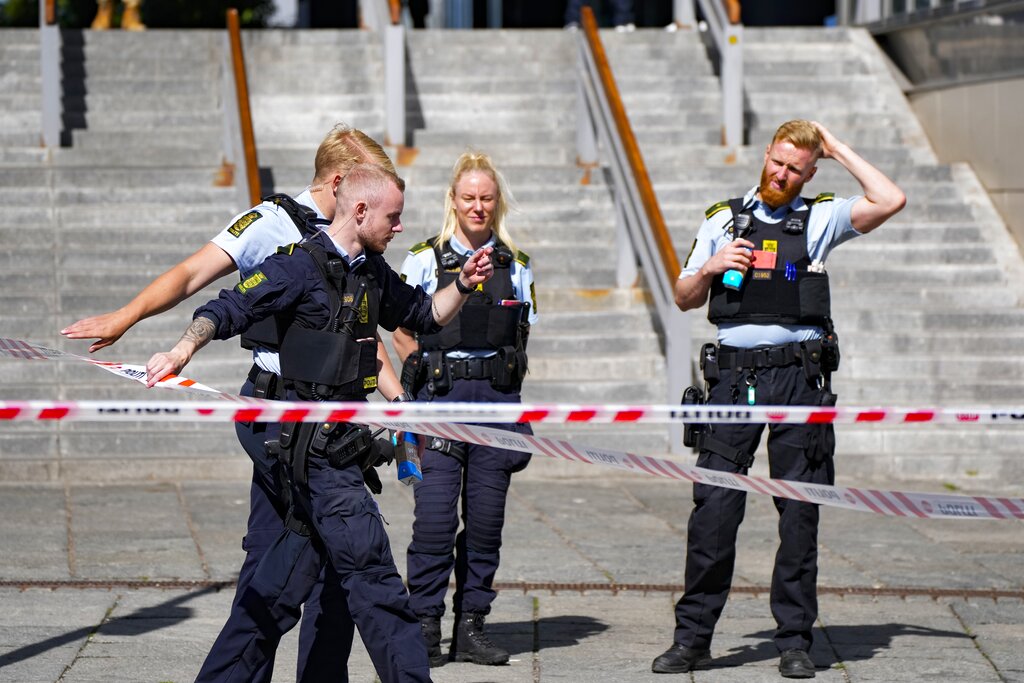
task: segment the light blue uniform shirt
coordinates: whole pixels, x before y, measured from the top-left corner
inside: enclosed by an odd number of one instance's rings
[[[227,227],[215,236],[211,242],[225,251],[235,263],[243,280],[253,273],[266,258],[276,253],[278,247],[301,241],[302,235],[286,211],[275,203],[265,202],[236,216]],[[254,361],[261,369],[280,374],[280,362],[277,352],[259,347],[253,349]],[[318,218],[326,220],[314,201],[308,187],[294,199],[297,203],[315,211]]]
[[[401,268],[400,273],[408,284],[413,286],[420,285],[428,294],[433,295],[437,289],[439,268],[434,249],[425,249],[417,253],[409,252]],[[509,268],[514,293],[517,300],[531,303],[528,320],[531,325],[535,324],[538,318],[534,288],[534,278],[529,264],[524,265],[515,259]],[[497,353],[492,350],[453,350],[446,354],[455,358],[466,357],[485,357]],[[470,256],[475,250],[465,246],[454,236],[449,240],[453,251],[460,256]],[[495,240],[493,235],[483,246],[494,246]]]
[[[861,234],[851,224],[851,208],[862,196],[819,202],[812,207],[805,229],[808,254],[812,262],[819,261],[823,264],[833,248]],[[741,348],[772,346],[818,338],[824,334],[820,328],[813,326],[736,323],[724,323],[718,326],[718,340],[720,344]],[[694,274],[714,255],[734,240],[726,228],[732,223],[732,211],[722,210],[704,221],[698,231],[694,245],[681,273],[680,279]],[[744,197],[743,207],[752,207],[754,217],[763,222],[775,224],[786,218],[791,212],[805,208],[806,204],[801,197],[797,197],[789,204],[773,211],[757,197],[758,187],[754,186]]]

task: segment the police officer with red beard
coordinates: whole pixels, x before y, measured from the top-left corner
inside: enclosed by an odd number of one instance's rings
[[[706,344],[699,355],[709,403],[719,405],[835,405],[828,378],[838,364],[838,348],[830,316],[830,291],[824,260],[834,247],[878,227],[905,206],[905,195],[895,184],[817,122],[794,120],[780,126],[766,150],[760,184],[742,196],[709,207],[674,291],[676,303],[682,311],[701,307],[710,300],[707,317],[718,327],[718,344]],[[673,646],[652,662],[655,673],[683,673],[710,665],[712,633],[725,605],[733,574],[737,531],[744,515],[746,493],[704,484],[694,484],[694,506],[688,523],[685,591],[675,607],[676,623]],[[809,656],[816,613],[818,505],[777,498],[780,544],[775,561],[770,596],[771,610],[778,626],[773,639],[780,654],[779,672],[786,678],[814,678],[816,669]],[[772,478],[823,484],[834,484],[834,433],[831,425],[770,424],[767,445]],[[747,473],[766,425],[762,424],[704,425],[690,433],[689,444],[699,448],[698,466],[722,472]],[[801,198],[802,187],[815,175],[818,158],[834,159],[859,182],[864,195],[843,199],[827,193]]]

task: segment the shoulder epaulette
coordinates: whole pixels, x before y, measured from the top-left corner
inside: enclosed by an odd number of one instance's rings
[[[529,262],[530,258],[526,252],[522,251],[517,251],[516,255],[515,260],[523,266],[527,266]]]
[[[706,219],[709,219],[716,214],[731,207],[729,201],[722,201],[715,204],[710,207],[705,211],[705,215]]]
[[[815,204],[826,201],[833,201],[835,197],[835,193],[829,192],[825,192],[817,195],[817,197],[813,200],[812,204]]]
[[[297,244],[292,244],[286,245],[278,247],[277,252],[275,252],[279,254],[292,255],[293,252]]]
[[[414,254],[418,254],[433,247],[426,241],[424,241],[414,245],[414,246],[410,248],[410,253]]]

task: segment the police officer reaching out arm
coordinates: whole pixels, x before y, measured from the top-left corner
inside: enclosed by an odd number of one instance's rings
[[[70,339],[96,338],[89,353],[114,344],[136,322],[171,308],[219,278],[238,269],[242,282],[250,279],[261,263],[281,246],[291,244],[326,227],[336,215],[338,186],[351,168],[359,164],[372,164],[394,173],[394,165],[378,143],[361,131],[339,123],[328,132],[316,150],[312,182],[294,198],[276,193],[238,215],[203,247],[152,281],[128,303],[115,311],[82,319],[60,331]],[[239,422],[234,424],[238,440],[253,463],[249,516],[242,544],[245,555],[236,586],[236,601],[247,594],[249,581],[268,547],[283,531],[288,504],[277,457],[267,451],[266,444],[277,440],[277,423]],[[319,587],[302,608],[303,624],[298,637],[297,680],[306,680],[303,675],[309,661],[318,669],[334,670],[345,662],[343,644],[352,642],[351,622],[346,624],[330,617],[344,602],[342,595],[321,593]],[[284,398],[284,386],[280,376],[277,329],[272,318],[250,328],[241,340],[242,346],[252,351],[253,363],[239,391],[242,396],[275,399]],[[196,683],[219,681],[236,666],[235,640],[217,639],[203,664]],[[402,388],[377,333],[377,388],[388,401],[402,394]],[[263,670],[253,673],[249,683],[267,683],[273,675],[273,658],[268,659]]]
[[[684,311],[708,305],[708,319],[718,327],[718,344],[705,344],[699,353],[708,403],[718,405],[834,405],[830,374],[838,367],[838,347],[831,319],[829,280],[823,262],[834,247],[873,230],[904,207],[905,195],[895,184],[817,122],[797,120],[782,124],[766,149],[760,183],[742,196],[710,206],[675,288],[675,303]],[[744,515],[746,493],[704,484],[693,484],[694,505],[688,526],[684,593],[676,605],[674,644],[651,663],[654,673],[685,673],[709,665],[711,639],[731,586],[737,532]],[[816,611],[818,505],[776,498],[780,544],[775,560],[770,603],[777,626],[773,641],[780,654],[779,671],[786,678],[814,678],[816,669],[809,656]],[[770,425],[767,443],[771,478],[833,485],[835,439],[832,425]],[[694,444],[699,450],[697,466],[723,472],[746,474],[765,428],[764,424],[697,425]],[[833,158],[859,182],[864,196],[843,199],[826,192],[808,199],[799,196],[804,184],[816,174],[818,158]],[[706,394],[701,388],[689,388],[684,397]]]
[[[280,334],[281,375],[289,400],[362,400],[377,387],[377,327],[393,330],[400,326],[420,332],[436,331],[455,315],[472,290],[492,277],[491,249],[479,249],[467,261],[455,282],[432,298],[421,288],[405,284],[381,256],[401,227],[404,183],[391,172],[362,163],[348,172],[337,187],[337,210],[329,226],[298,244],[280,248],[244,281],[198,309],[191,326],[170,352],[154,354],[147,366],[150,384],[172,372],[178,372],[209,339],[231,337],[272,315]],[[281,635],[295,625],[303,602],[324,567],[324,591],[343,595],[349,608],[325,615],[375,637],[363,640],[381,680],[429,681],[428,662],[419,627],[393,559],[377,506],[363,486],[375,480],[379,454],[366,426],[351,424],[282,423],[278,443],[281,462],[288,476],[291,504],[285,531],[264,555],[242,599],[236,601],[218,641],[235,645],[233,680],[250,680],[246,672],[264,667]]]
[[[365,200],[353,201],[345,214],[338,213],[328,228],[323,231],[330,240],[353,261],[365,250],[380,255],[394,236],[402,231],[400,216],[404,205],[403,193],[397,184],[389,187],[381,209],[375,211]],[[432,321],[441,327],[454,318],[470,292],[489,278],[494,271],[489,257],[493,248],[487,247],[475,252],[467,261],[456,281],[432,296],[431,307]],[[168,352],[155,354],[147,364],[147,385],[152,386],[163,377],[180,371],[191,359],[196,352],[214,338],[217,326],[209,319],[198,314],[177,344]],[[233,329],[232,337],[250,324],[270,314],[285,310],[296,303],[296,297],[304,293],[301,286],[287,289],[270,307],[259,307],[259,318],[255,309],[247,316],[243,313],[240,319],[246,321]],[[246,288],[242,285],[226,292],[239,292],[244,296]],[[279,253],[267,260],[280,262],[285,257]],[[265,279],[267,274],[259,272]]]

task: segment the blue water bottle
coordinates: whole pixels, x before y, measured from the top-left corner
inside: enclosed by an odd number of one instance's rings
[[[742,213],[734,217],[732,228],[732,234],[734,239],[744,238],[749,234],[751,225],[751,216],[746,213]],[[731,269],[723,274],[723,285],[727,288],[735,290],[739,290],[742,285],[745,276],[739,270]]]
[[[421,471],[418,447],[418,441],[416,435],[408,432],[403,432],[402,444],[395,443],[395,453],[397,465],[397,477],[399,481],[407,485],[412,485],[424,479]]]

